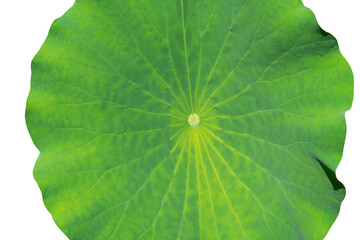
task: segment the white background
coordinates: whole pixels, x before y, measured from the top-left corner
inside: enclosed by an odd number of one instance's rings
[[[63,240],[67,239],[53,222],[51,217],[43,205],[40,192],[32,176],[32,171],[38,152],[31,140],[26,129],[24,117],[25,105],[30,83],[30,62],[43,43],[53,20],[61,15],[73,4],[73,0],[2,0],[0,4],[0,239],[7,240],[17,239],[42,240]],[[347,188],[347,195],[344,201],[338,218],[325,239],[330,240],[359,240],[360,216],[360,160],[360,97],[359,93],[360,59],[360,43],[359,39],[360,23],[360,4],[358,0],[304,0],[305,5],[311,8],[315,13],[321,27],[335,36],[339,43],[341,51],[352,67],[355,77],[355,96],[352,110],[346,114],[348,130],[343,159],[337,171],[337,175]]]

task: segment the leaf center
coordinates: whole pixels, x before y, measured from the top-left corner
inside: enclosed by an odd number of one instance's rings
[[[188,118],[188,122],[191,127],[195,127],[200,123],[200,119],[198,115],[195,113],[191,113],[193,114],[190,114]]]

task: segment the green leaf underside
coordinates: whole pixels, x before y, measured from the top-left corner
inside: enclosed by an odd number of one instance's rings
[[[345,112],[351,107],[353,86],[352,72],[340,53],[335,39],[319,27],[311,11],[298,0],[138,0],[77,0],[74,6],[53,24],[47,39],[32,63],[32,78],[26,113],[27,126],[40,154],[33,172],[42,192],[45,204],[59,227],[70,239],[102,240],[131,239],[205,239],[245,239],[252,240],[275,239],[323,239],[338,214],[340,205],[345,195],[345,187],[336,179],[335,170],[341,159],[345,135]]]

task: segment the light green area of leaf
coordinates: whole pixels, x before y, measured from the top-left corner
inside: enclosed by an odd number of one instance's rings
[[[162,239],[201,240],[221,239],[268,240],[323,239],[336,217],[345,194],[345,187],[336,179],[335,170],[341,159],[345,135],[344,113],[351,107],[353,86],[352,72],[340,53],[335,39],[319,27],[312,12],[296,0],[77,0],[74,6],[53,24],[47,39],[32,63],[32,79],[26,114],[27,125],[33,140],[40,152],[34,171],[34,176],[42,191],[45,204],[60,229],[72,240]]]

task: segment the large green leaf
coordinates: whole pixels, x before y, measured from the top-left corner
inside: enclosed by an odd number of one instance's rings
[[[352,101],[353,77],[350,68],[340,53],[335,39],[319,27],[312,12],[298,0],[77,0],[75,4],[65,15],[54,22],[47,39],[33,61],[31,89],[27,104],[26,119],[31,136],[40,153],[34,171],[34,176],[42,191],[45,204],[59,227],[71,239],[166,239],[232,239],[264,240],[271,239],[323,239],[336,217],[345,194],[344,186],[336,179],[335,170],[341,159],[345,135],[344,112],[349,109]]]

